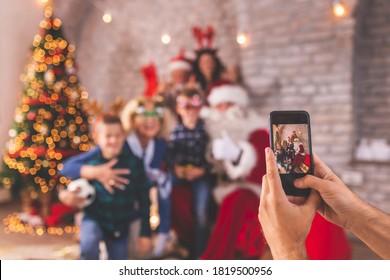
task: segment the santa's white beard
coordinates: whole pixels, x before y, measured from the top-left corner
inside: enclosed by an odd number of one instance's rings
[[[219,182],[213,193],[215,200],[220,204],[226,196],[237,188],[244,188],[252,190],[258,198],[261,189],[259,186],[243,181],[238,181],[235,179],[244,179],[256,164],[257,156],[256,151],[252,144],[248,141],[250,134],[259,129],[265,129],[267,124],[267,117],[264,118],[258,115],[254,110],[241,108],[235,105],[224,112],[220,112],[212,108],[208,108],[207,114],[204,114],[205,127],[210,136],[211,140],[216,139],[221,137],[224,130],[230,137],[240,148],[242,152],[238,165],[233,165],[231,162],[215,160],[208,152],[208,159],[213,165],[212,171],[216,174],[224,174],[232,180]]]
[[[231,138],[235,141],[243,140],[247,140],[252,132],[258,129],[266,127],[266,122],[265,118],[261,118],[257,113],[250,109],[244,109],[238,106],[232,106],[227,110],[222,112],[215,110],[217,109],[210,108],[204,118],[206,130],[207,130],[209,134],[211,139],[220,138],[222,131],[226,131]]]
[[[243,119],[245,117],[245,113],[243,109],[238,106],[233,106],[228,109],[224,111],[219,111],[215,109],[211,108],[209,118],[215,121],[219,121],[224,119],[228,119],[232,121],[237,120]]]

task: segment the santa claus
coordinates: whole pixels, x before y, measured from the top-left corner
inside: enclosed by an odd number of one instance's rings
[[[239,85],[224,82],[213,87],[207,97],[209,106],[203,109],[201,113],[205,123],[205,127],[210,137],[210,143],[207,157],[212,164],[212,172],[217,175],[217,181],[213,191],[214,198],[219,206],[215,224],[207,247],[201,259],[247,259],[260,258],[264,251],[264,239],[257,218],[262,175],[265,174],[264,150],[269,144],[269,134],[265,128],[267,123],[266,118],[257,114],[254,109],[249,108],[249,96],[245,89]]]
[[[214,170],[219,178],[217,185],[214,190],[215,199],[220,205],[217,218],[207,247],[201,259],[250,259],[267,258],[264,238],[257,218],[262,176],[266,173],[264,149],[269,145],[268,131],[264,128],[267,122],[265,117],[261,117],[253,110],[248,107],[249,102],[247,92],[239,85],[225,84],[211,90],[208,100],[210,105],[203,113],[206,128],[212,140],[210,146],[210,157],[214,163]],[[330,223],[317,214],[315,218],[310,232],[306,241],[308,256],[312,259],[349,259],[351,252],[349,243],[344,231],[336,225]]]
[[[259,185],[244,179],[251,173],[257,163],[258,157],[257,149],[250,141],[251,136],[255,131],[264,130],[267,123],[266,118],[260,116],[252,109],[248,107],[249,103],[249,99],[248,94],[244,88],[238,85],[229,83],[223,83],[212,88],[208,97],[208,102],[210,106],[202,110],[202,116],[204,120],[206,129],[211,139],[208,157],[209,161],[213,163],[213,172],[218,176],[217,185],[214,191],[215,200],[219,203],[223,200],[225,196],[238,188],[247,188],[259,196],[261,189]],[[259,145],[268,145],[268,138],[265,143]]]

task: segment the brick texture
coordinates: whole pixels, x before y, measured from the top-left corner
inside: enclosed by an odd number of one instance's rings
[[[355,17],[357,22],[356,27],[354,45],[355,45],[354,66],[353,70],[354,76],[353,94],[354,98],[354,113],[357,139],[366,138],[370,139],[377,138],[383,138],[390,142],[390,27],[390,5],[389,1],[383,0],[360,0],[356,8]],[[361,171],[364,175],[364,185],[357,190],[359,194],[374,204],[379,206],[386,211],[390,213],[390,191],[389,187],[390,177],[390,164],[378,164],[356,163],[353,168]]]

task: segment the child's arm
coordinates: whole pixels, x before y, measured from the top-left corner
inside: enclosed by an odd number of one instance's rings
[[[117,159],[112,159],[107,163],[95,166],[89,165],[88,166],[88,162],[98,157],[101,152],[101,148],[97,146],[91,150],[69,158],[64,163],[63,168],[60,172],[60,174],[69,178],[72,179],[84,178],[88,180],[96,180],[102,183],[109,193],[113,193],[113,187],[121,189],[125,189],[125,184],[128,184],[128,180],[120,176],[129,174],[130,170],[126,169],[115,169],[113,168],[117,161]],[[110,184],[111,180],[115,184]]]
[[[69,158],[63,162],[63,168],[60,172],[61,175],[68,177],[72,179],[77,179],[81,177],[80,172],[81,168],[85,165],[91,160],[95,158],[100,152],[100,147],[96,147],[86,152],[73,156]]]

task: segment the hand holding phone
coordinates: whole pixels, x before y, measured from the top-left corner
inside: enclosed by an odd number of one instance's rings
[[[311,135],[310,126],[310,118],[308,113],[304,111],[274,111],[270,113],[270,137],[271,147],[275,154],[279,173],[285,193],[291,196],[302,196],[307,197],[310,193],[310,189],[299,189],[294,186],[295,179],[301,178],[309,174],[313,174],[314,172],[312,156]]]

